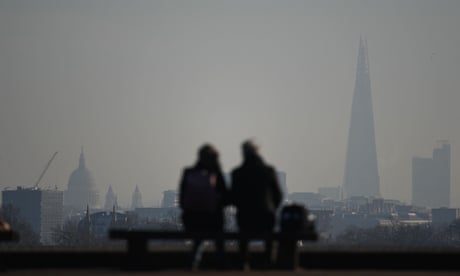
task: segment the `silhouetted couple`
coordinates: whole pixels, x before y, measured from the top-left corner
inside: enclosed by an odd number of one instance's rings
[[[276,209],[281,205],[282,196],[276,172],[274,167],[265,163],[259,152],[257,147],[251,140],[243,142],[241,147],[243,158],[242,164],[231,171],[231,188],[227,189],[219,161],[218,152],[211,144],[205,144],[198,150],[198,159],[195,165],[184,169],[180,184],[179,201],[182,212],[182,220],[186,231],[205,233],[207,232],[222,233],[224,226],[224,208],[229,205],[234,205],[236,209],[238,229],[242,234],[270,233],[274,230]],[[248,239],[241,239],[239,247],[243,262],[248,260]],[[222,265],[224,250],[223,240],[217,239],[215,243],[219,260]],[[266,240],[264,244],[267,263],[271,263],[272,245],[272,240]],[[201,242],[199,238],[194,243],[192,253],[195,257]]]

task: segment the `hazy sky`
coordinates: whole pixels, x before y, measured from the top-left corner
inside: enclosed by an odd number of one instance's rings
[[[362,1],[355,0],[304,1],[234,0],[222,1],[86,0],[0,0],[0,187],[33,186],[53,153],[59,151],[40,185],[67,189],[68,177],[77,166],[81,147],[85,150],[87,166],[92,173],[103,203],[109,184],[118,195],[120,205],[128,207],[134,187],[138,184],[146,206],[159,205],[162,191],[176,188],[182,168],[195,162],[197,148],[204,142],[211,142],[219,149],[224,170],[228,171],[240,163],[240,142],[249,137],[255,137],[267,162],[286,172],[289,192],[302,191],[317,192],[318,187],[342,185],[351,105],[360,35],[367,38],[368,45],[381,195],[411,203],[411,160],[413,156],[430,157],[438,139],[450,140],[452,151],[452,207],[460,206],[460,0],[429,0]]]

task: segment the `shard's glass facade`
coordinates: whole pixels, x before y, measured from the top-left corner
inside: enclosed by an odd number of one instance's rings
[[[355,196],[368,196],[380,197],[379,186],[379,180],[375,139],[374,122],[372,103],[371,88],[368,59],[367,44],[365,40],[360,39],[359,51],[357,64],[356,75],[349,130],[348,144],[346,156],[344,181],[343,185],[345,198],[349,198]]]

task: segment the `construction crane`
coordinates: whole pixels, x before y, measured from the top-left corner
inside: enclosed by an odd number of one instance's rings
[[[53,155],[48,162],[46,166],[39,177],[35,184],[33,188],[34,190],[38,189],[38,186],[41,180],[48,169],[51,163],[57,154],[58,152],[56,151]]]

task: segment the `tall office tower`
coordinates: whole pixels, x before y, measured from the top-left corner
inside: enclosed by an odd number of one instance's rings
[[[433,151],[432,158],[426,158],[414,157],[412,160],[412,201],[414,205],[432,208],[450,207],[450,173],[450,144],[446,141],[441,141],[441,146],[434,149]]]
[[[18,187],[17,190],[8,190],[2,191],[2,204],[4,209],[9,205],[19,210],[18,216],[28,223],[29,223],[32,229],[40,238],[40,242],[45,245],[50,245],[54,244],[52,238],[53,232],[53,228],[58,228],[62,225],[63,219],[63,192],[56,190],[42,190],[34,188],[26,188]]]
[[[371,89],[367,49],[367,43],[361,38],[360,42],[353,99],[351,111],[351,116],[345,167],[344,181],[343,185],[345,198],[349,198],[355,196],[371,196],[380,197],[379,186],[379,180],[375,139]]]
[[[178,204],[177,199],[178,201],[178,195],[177,191],[173,190],[168,190],[163,192],[163,196],[161,204],[161,208],[167,208],[176,207]]]
[[[84,154],[82,148],[79,160],[79,165],[77,169],[73,171],[69,178],[68,184],[68,188],[64,195],[64,204],[73,208],[79,211],[86,210],[88,204],[90,208],[98,208],[99,194],[95,188],[94,182],[90,172],[86,167]]]

